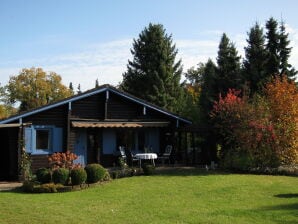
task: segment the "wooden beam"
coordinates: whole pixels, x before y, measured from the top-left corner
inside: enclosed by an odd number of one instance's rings
[[[70,133],[71,117],[72,105],[70,101],[68,104],[67,120],[67,141],[66,150],[69,150],[70,148]]]

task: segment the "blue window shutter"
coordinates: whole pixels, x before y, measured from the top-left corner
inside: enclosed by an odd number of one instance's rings
[[[26,129],[25,127],[25,148],[27,153],[31,153],[33,152],[32,145],[32,128],[27,127]]]
[[[53,145],[53,149],[52,147],[53,152],[63,152],[63,129],[61,128],[53,128],[53,139],[52,137],[53,143],[52,141]]]

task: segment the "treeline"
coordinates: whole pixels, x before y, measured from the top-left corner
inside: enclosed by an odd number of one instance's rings
[[[245,48],[245,56],[242,61],[236,49],[235,45],[224,32],[220,40],[216,62],[210,59],[206,63],[198,62],[198,67],[189,69],[185,74],[186,80],[181,83],[182,71],[182,61],[176,59],[177,51],[171,35],[168,35],[162,24],[151,24],[143,30],[134,42],[131,51],[133,59],[128,61],[127,70],[123,75],[123,80],[119,87],[126,91],[193,120],[195,124],[206,128],[201,146],[209,155],[208,161],[215,160],[225,161],[226,166],[233,166],[235,160],[245,160],[249,166],[274,166],[286,163],[294,163],[298,161],[297,157],[298,151],[296,143],[298,139],[297,124],[297,114],[294,106],[297,102],[297,87],[293,82],[297,71],[288,62],[291,52],[290,41],[283,21],[279,23],[271,17],[266,23],[265,30],[257,23],[248,31],[247,44]],[[275,139],[272,144],[258,144],[254,150],[245,150],[254,138],[246,136],[246,141],[236,141],[238,136],[234,133],[253,132],[250,136],[255,136],[258,130],[250,128],[241,122],[249,122],[253,116],[252,110],[259,119],[253,120],[263,127],[270,124],[270,130],[286,137]],[[286,99],[287,95],[292,94],[288,100],[288,106],[278,111],[274,110],[273,102],[280,105],[280,101],[269,98],[270,93],[268,85],[273,82],[277,85],[279,79],[282,83],[274,96]],[[239,101],[245,101],[249,109],[241,115],[239,111],[230,109]],[[231,96],[235,101],[228,99],[226,107],[222,107],[223,111],[215,111],[215,106],[223,102],[231,91],[238,93]],[[239,115],[247,118],[237,122],[243,125],[230,127],[230,119],[235,120]],[[280,121],[287,122],[282,118],[292,119],[294,126],[281,126],[282,122],[272,119],[277,116]],[[258,152],[269,157],[264,160],[265,156],[258,156],[253,152]],[[291,93],[282,88],[292,89]],[[262,106],[268,110],[261,110]],[[287,109],[293,112],[287,113]],[[236,157],[241,154],[242,158]],[[284,145],[277,143],[284,142]],[[239,153],[240,148],[244,149]]]

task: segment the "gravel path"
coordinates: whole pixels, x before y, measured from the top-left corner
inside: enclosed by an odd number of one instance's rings
[[[22,186],[22,183],[18,182],[0,182],[0,191],[6,191],[11,190],[18,187]]]

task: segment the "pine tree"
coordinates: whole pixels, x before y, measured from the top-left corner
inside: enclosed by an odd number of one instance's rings
[[[212,108],[213,104],[218,98],[217,78],[217,68],[214,62],[213,62],[210,58],[204,66],[204,71],[202,75],[202,87],[200,99],[200,103],[202,110],[202,115],[204,119],[208,119],[209,118],[209,114]]]
[[[250,30],[248,34],[248,38],[247,41],[248,45],[245,49],[245,59],[243,62],[243,70],[245,80],[250,88],[251,94],[252,94],[261,89],[264,84],[266,80],[266,71],[265,67],[267,58],[267,53],[265,47],[265,37],[263,33],[263,29],[262,29],[257,22]]]
[[[289,48],[290,41],[288,38],[288,33],[286,33],[285,26],[284,22],[282,21],[280,26],[279,41],[279,60],[280,58],[279,72],[280,76],[285,75],[289,78],[294,80],[297,73],[297,72],[288,62],[288,60],[290,56],[292,48],[290,46]]]
[[[133,57],[133,61],[128,60],[127,70],[123,75],[123,80],[120,86],[121,89],[155,104],[175,112],[179,111],[179,101],[182,97],[182,89],[180,85],[180,81],[182,72],[181,60],[175,61],[177,53],[176,47],[172,42],[172,36],[167,34],[165,30],[161,24],[149,24],[140,34],[138,39],[134,40],[133,47],[131,50]]]
[[[77,94],[83,93],[81,91],[81,85],[79,83],[77,89]]]
[[[235,47],[234,43],[230,42],[230,41],[225,32],[222,36],[219,46],[218,54],[217,59],[217,63],[218,67],[217,72],[217,92],[220,93],[226,93],[229,88],[234,88],[239,89],[240,87],[241,82],[240,65],[240,56],[238,56],[238,53]]]
[[[99,87],[99,83],[98,79],[96,79],[95,84],[95,88],[98,88]]]
[[[280,61],[279,54],[279,41],[278,24],[276,20],[272,17],[266,22],[266,27],[267,31],[266,36],[267,42],[266,49],[268,52],[268,54],[266,66],[266,75],[269,77],[279,74],[279,67]]]

